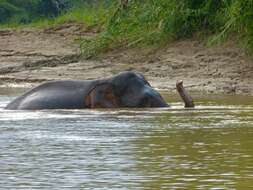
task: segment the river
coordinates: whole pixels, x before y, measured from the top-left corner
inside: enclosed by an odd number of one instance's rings
[[[253,189],[253,97],[247,96],[203,95],[199,94],[194,96],[197,107],[193,109],[184,109],[180,100],[174,94],[163,93],[167,101],[171,102],[172,108],[164,109],[143,109],[57,110],[33,111],[9,111],[3,110],[4,106],[23,90],[18,91],[7,89],[0,89],[0,189],[100,189],[110,190],[117,189],[151,189],[155,190],[164,189],[240,189],[244,190]]]

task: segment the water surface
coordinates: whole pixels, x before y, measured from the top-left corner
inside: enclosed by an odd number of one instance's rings
[[[8,89],[0,89],[1,94],[0,99],[0,188],[5,189],[104,189],[112,190],[117,189],[218,189],[253,189],[253,97],[241,96],[201,95],[195,95],[195,99],[198,106],[194,109],[185,109],[177,96],[163,93],[167,100],[172,103],[172,108],[166,109],[156,109],[68,110],[22,111],[7,111],[2,108],[17,95]]]

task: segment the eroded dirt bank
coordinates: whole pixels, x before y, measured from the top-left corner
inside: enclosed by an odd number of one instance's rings
[[[91,79],[107,77],[122,71],[129,70],[139,71],[145,75],[154,87],[166,90],[174,90],[176,81],[179,80],[184,80],[186,85],[189,89],[194,90],[216,93],[220,92],[242,94],[253,94],[253,74],[253,61],[241,50],[232,43],[228,43],[222,46],[207,48],[201,42],[192,40],[181,41],[170,44],[165,48],[157,50],[143,50],[133,49],[112,51],[94,60],[80,60],[79,53],[79,45],[74,41],[84,35],[92,36],[97,32],[82,25],[74,23],[68,23],[61,26],[41,30],[29,29],[12,30],[8,29],[0,30],[0,84],[3,86],[10,86],[21,85],[32,86],[44,81],[63,79]]]

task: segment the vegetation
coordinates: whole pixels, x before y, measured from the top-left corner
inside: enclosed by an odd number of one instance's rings
[[[58,16],[59,15],[61,11],[63,11],[69,7],[71,5],[65,0],[0,0],[0,22],[3,23],[8,23],[12,22],[21,23],[28,23],[35,19],[35,18],[44,17]]]
[[[210,44],[222,41],[230,36],[237,36],[245,47],[253,51],[253,0],[174,0],[148,0],[144,1],[138,0],[129,1],[125,9],[115,9],[116,11],[110,15],[106,24],[106,30],[94,39],[84,39],[82,46],[83,52],[90,56],[94,55],[100,52],[117,46],[156,45],[162,45],[171,40],[193,37],[194,35],[205,36],[209,44]]]
[[[74,16],[74,19],[77,19],[76,17],[84,16],[85,17],[92,12],[87,9],[91,9],[94,4],[98,5],[99,3],[97,1],[87,0],[0,0],[0,24],[5,25],[16,25],[16,26],[24,24],[37,23],[45,21],[48,21],[49,23],[53,23],[53,21],[58,19],[58,17],[61,17],[60,21],[64,18],[69,18],[70,16]],[[88,14],[82,14],[80,9],[84,9]],[[94,16],[93,14],[89,16]]]
[[[99,25],[104,28],[103,32],[92,38],[84,38],[81,43],[81,48],[85,56],[92,56],[112,48],[119,47],[144,46],[153,46],[162,45],[172,40],[197,36],[206,36],[210,44],[222,41],[231,36],[237,36],[247,49],[253,50],[253,0],[155,0],[105,0],[103,1],[81,0],[0,0],[0,23],[39,23],[43,25],[42,23],[52,24],[65,22],[70,20],[77,21],[84,21],[91,25]]]

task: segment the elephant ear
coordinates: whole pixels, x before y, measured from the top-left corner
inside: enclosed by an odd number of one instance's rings
[[[114,91],[114,86],[110,83],[103,83],[101,84],[97,84],[89,93],[86,97],[85,99],[85,103],[86,107],[91,108],[115,108],[119,107],[119,98],[115,95]]]

